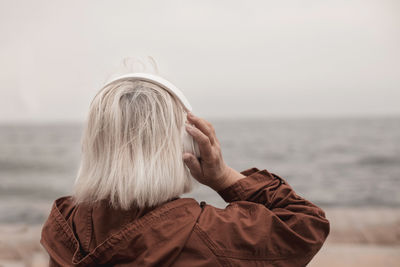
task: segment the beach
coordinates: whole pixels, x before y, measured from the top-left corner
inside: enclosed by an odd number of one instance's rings
[[[319,266],[329,267],[332,266],[341,266],[345,267],[350,266],[380,266],[391,267],[399,266],[400,262],[400,209],[394,208],[325,208],[326,214],[331,224],[331,232],[326,242],[308,266],[314,267]],[[20,224],[4,224],[0,225],[0,266],[9,267],[20,266],[33,267],[48,266],[48,255],[39,243],[41,227],[40,224],[32,225]]]
[[[308,266],[326,266],[324,267],[336,266],[399,266],[400,262],[400,209],[394,208],[365,208],[335,208],[325,209],[328,219],[330,220],[331,230],[326,242],[321,249]]]

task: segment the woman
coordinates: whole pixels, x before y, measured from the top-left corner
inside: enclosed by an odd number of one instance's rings
[[[161,82],[163,78],[146,79],[134,74],[121,77],[107,84],[96,96],[91,104],[88,120],[82,141],[82,159],[73,195],[57,199],[54,203],[48,219],[43,227],[41,243],[50,254],[50,266],[257,266],[305,266],[320,249],[329,232],[329,223],[323,211],[319,207],[297,195],[284,179],[263,169],[252,168],[239,172],[230,167],[224,162],[219,141],[211,123],[189,112],[188,104],[184,97]],[[190,191],[195,181],[211,187],[229,204],[225,209],[219,209],[191,198],[180,198],[182,194]],[[193,146],[185,147],[188,137],[196,142],[199,152]]]

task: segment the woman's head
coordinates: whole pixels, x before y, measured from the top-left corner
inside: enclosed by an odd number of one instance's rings
[[[180,103],[165,90],[151,83],[127,78],[110,84],[105,87],[96,95],[91,104],[87,123],[82,140],[82,160],[75,184],[74,198],[77,203],[84,202],[93,202],[108,198],[114,207],[127,209],[133,204],[141,207],[157,205],[191,190],[194,182],[189,171],[182,160],[184,127],[186,115]]]

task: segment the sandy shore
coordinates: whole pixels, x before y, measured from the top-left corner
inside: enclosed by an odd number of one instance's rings
[[[331,223],[331,232],[327,241],[308,266],[316,266],[400,266],[400,209],[390,208],[325,208],[327,216]],[[45,251],[39,244],[41,225],[8,224],[0,225],[0,266],[47,266],[48,257]]]

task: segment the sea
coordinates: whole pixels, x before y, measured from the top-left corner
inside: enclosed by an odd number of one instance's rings
[[[255,167],[261,170],[265,169],[282,177],[293,187],[297,194],[322,207],[400,207],[400,117],[381,117],[379,118],[333,118],[269,119],[206,119],[213,124],[222,148],[222,154],[226,163],[233,168],[239,171]],[[46,124],[0,124],[0,223],[25,223],[29,224],[42,223],[47,216],[52,202],[59,197],[71,194],[80,159],[80,144],[83,128],[83,123],[50,123]],[[217,193],[203,185],[199,185],[194,191],[181,197],[191,197],[222,208],[227,205]]]

